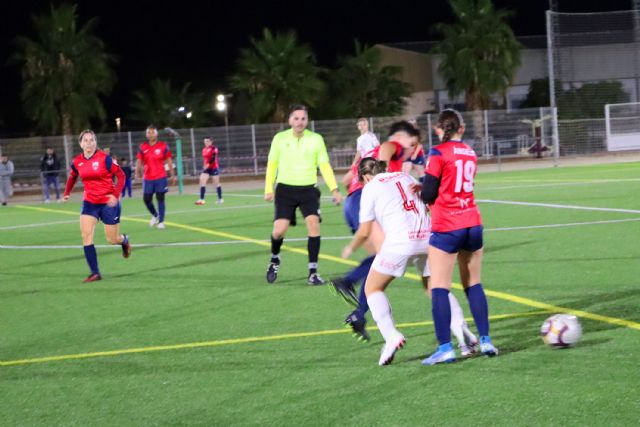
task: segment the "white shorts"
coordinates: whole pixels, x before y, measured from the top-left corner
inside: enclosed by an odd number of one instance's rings
[[[400,254],[394,252],[381,250],[381,252],[376,255],[371,268],[380,273],[402,278],[410,262],[416,267],[418,274],[424,277],[430,277],[430,272],[427,261],[427,254],[410,255]]]

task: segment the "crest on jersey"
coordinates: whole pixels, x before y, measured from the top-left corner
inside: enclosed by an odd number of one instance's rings
[[[92,167],[94,170],[98,170],[99,164],[99,162],[98,161],[94,161],[93,163],[92,161]]]
[[[156,155],[160,155],[161,154],[161,150],[158,148],[154,150],[154,152]]]

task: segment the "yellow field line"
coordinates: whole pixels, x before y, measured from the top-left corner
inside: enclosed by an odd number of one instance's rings
[[[485,293],[489,296],[527,306],[552,311],[570,313],[583,318],[638,330],[640,330],[640,323],[628,320],[611,317],[565,307],[557,306],[507,293],[485,289]],[[231,233],[221,232],[203,228],[165,221],[165,225],[201,233],[227,238],[233,240],[249,242],[265,247],[270,247],[270,243]],[[359,264],[352,260],[347,260],[342,258],[320,253],[319,258],[346,265],[354,266]],[[20,205],[14,207],[39,211],[60,213],[67,214],[78,214],[73,212],[53,209]],[[282,249],[291,252],[307,255],[307,251],[302,249],[290,247],[284,244]],[[121,217],[124,220],[147,223],[147,220],[137,218]],[[421,280],[420,277],[414,274],[406,274],[405,276],[414,280]],[[462,289],[461,284],[453,284],[454,288],[458,289]]]
[[[311,332],[292,333],[286,334],[267,336],[207,341],[168,345],[124,349],[107,351],[72,354],[25,359],[0,361],[0,366],[15,366],[69,360],[119,356],[123,355],[164,351],[210,347],[240,344],[264,342],[329,335],[351,333],[351,330],[344,329],[327,330]],[[490,317],[491,320],[496,320],[534,316],[548,313],[548,310],[522,313],[514,313],[495,315]],[[401,328],[408,328],[428,326],[432,325],[433,321],[425,321],[419,322],[403,323],[396,325]],[[370,329],[378,329],[374,327]]]

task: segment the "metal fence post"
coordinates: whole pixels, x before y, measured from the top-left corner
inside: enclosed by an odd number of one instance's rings
[[[132,165],[134,160],[133,149],[132,136],[131,131],[129,131],[127,132],[128,136],[128,140],[129,158],[129,164]]]
[[[560,149],[559,144],[558,120],[557,111],[557,107],[553,107],[552,112],[553,139],[554,155],[554,166],[556,167],[558,166],[559,152]]]
[[[428,140],[429,150],[431,149],[433,145],[432,134],[432,129],[431,114],[427,114],[427,130]]]
[[[496,141],[496,148],[497,158],[498,168],[498,172],[500,172],[502,171],[501,166],[501,151],[500,142],[498,141]]]
[[[196,170],[197,166],[196,161],[196,152],[195,145],[194,130],[192,127],[190,130],[191,145],[192,151],[193,175],[194,177],[196,174]]]
[[[488,114],[487,110],[483,110],[484,124],[484,142],[485,140],[484,147],[485,155],[486,157],[490,157],[491,153],[490,152],[489,135],[488,122]]]
[[[69,168],[71,164],[70,160],[71,158],[71,152],[67,135],[63,135],[63,145],[64,153],[65,159],[64,157],[65,165],[66,165],[65,170]]]
[[[254,175],[258,176],[258,167],[257,150],[256,143],[255,128],[255,124],[252,124],[251,127],[252,147],[253,152],[254,174]]]
[[[373,117],[370,117],[369,120],[369,128],[372,133],[376,133],[374,131],[373,121]]]
[[[312,120],[310,125],[312,133],[313,132],[315,132],[315,120]]]

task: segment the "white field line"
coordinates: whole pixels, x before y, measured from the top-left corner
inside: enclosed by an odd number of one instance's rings
[[[513,189],[536,188],[554,187],[571,186],[602,184],[625,182],[640,182],[640,178],[636,179],[609,179],[593,180],[577,182],[568,181],[564,182],[563,181],[546,183],[530,184],[519,185],[517,184],[504,186],[490,187],[483,187],[481,181],[479,184],[482,191],[487,191],[502,190]]]
[[[566,223],[539,225],[495,228],[485,229],[486,232],[507,231],[513,231],[552,228],[558,228],[580,226],[596,225],[627,222],[640,221],[640,218],[627,218],[627,219]],[[145,247],[182,247],[199,246],[236,245],[241,244],[254,243],[254,241],[203,241],[201,242],[184,242],[162,243],[134,243],[134,247],[138,248]],[[21,250],[29,250],[40,249],[44,250],[59,249],[80,249],[84,246],[78,245],[0,245],[0,249]],[[353,236],[330,236],[321,238],[324,240],[351,240]],[[98,248],[107,248],[120,249],[119,245],[94,245]],[[285,240],[288,242],[298,242],[307,241],[307,238],[294,238]],[[270,240],[258,240],[266,243]]]
[[[549,208],[582,210],[591,211],[610,212],[625,213],[640,214],[640,210],[612,208],[607,208],[583,206],[571,205],[555,204],[531,202],[523,202],[503,200],[479,199],[481,200],[476,200],[480,203],[484,203],[505,204],[509,205],[532,206]]]
[[[257,204],[238,206],[203,208],[194,207],[193,209],[173,211],[167,211],[167,215],[199,213],[204,212],[222,211],[242,209],[251,208],[249,209],[264,207],[270,207],[274,206],[263,202],[263,204]],[[78,219],[70,220],[50,222],[27,224],[11,226],[6,226],[0,227],[0,231],[7,230],[12,230],[25,228],[44,227],[52,225],[75,223],[77,223]],[[137,214],[125,215],[129,217],[147,217],[151,215],[148,213],[141,213]]]

